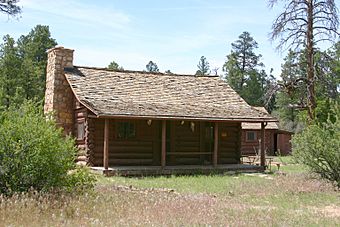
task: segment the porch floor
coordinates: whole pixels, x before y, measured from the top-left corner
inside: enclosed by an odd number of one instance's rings
[[[231,172],[264,172],[264,167],[256,165],[240,164],[225,164],[223,165],[218,165],[215,167],[207,165],[208,166],[196,165],[187,165],[171,166],[167,166],[163,168],[160,166],[118,166],[110,167],[107,172],[103,167],[91,167],[92,171],[100,172],[109,176],[119,175],[120,176],[136,176],[159,175],[179,175],[202,174],[220,173]]]

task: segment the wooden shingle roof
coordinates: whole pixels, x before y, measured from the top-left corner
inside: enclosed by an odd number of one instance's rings
[[[261,124],[259,123],[255,123],[245,122],[241,124],[241,126],[243,130],[261,130]],[[268,122],[267,127],[266,125],[265,129],[278,130],[279,128],[277,123],[275,122]],[[267,110],[263,107],[252,107],[258,110],[267,114],[268,114]]]
[[[82,67],[76,67],[69,68],[65,68],[65,75],[78,101],[88,108],[98,117],[131,117],[161,119],[181,119],[204,120],[238,121],[259,122],[266,121],[277,121],[273,117],[248,105],[227,83],[217,77],[207,76],[198,77],[196,76],[141,72],[131,71],[113,71],[105,69]]]

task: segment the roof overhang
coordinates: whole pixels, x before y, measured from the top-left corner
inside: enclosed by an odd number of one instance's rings
[[[106,119],[104,118],[119,119],[145,119],[166,120],[181,120],[200,121],[204,121],[235,122],[247,122],[251,123],[272,122],[278,122],[278,120],[274,118],[225,118],[205,117],[184,116],[169,116],[139,115],[122,114],[118,115],[89,115],[89,117],[93,118]]]

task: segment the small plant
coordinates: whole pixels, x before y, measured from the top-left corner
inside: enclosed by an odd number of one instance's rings
[[[53,189],[69,188],[71,185],[75,187],[81,185],[87,185],[86,179],[88,180],[84,171],[77,172],[76,174],[68,174],[70,170],[75,169],[75,160],[76,149],[72,138],[63,136],[61,130],[56,128],[55,123],[51,120],[47,120],[41,111],[41,107],[30,102],[26,102],[19,108],[12,108],[0,114],[0,192],[9,195],[18,192],[24,192],[29,190],[46,191]]]
[[[96,177],[92,174],[89,171],[88,167],[82,166],[77,166],[76,168],[68,172],[68,176],[65,183],[65,187],[66,191],[73,192],[77,192],[81,193],[87,191],[88,191],[94,188],[96,181]]]
[[[309,167],[311,171],[320,175],[321,177],[333,182],[340,188],[340,118],[340,106],[335,104],[334,109],[335,116],[333,115],[331,120],[317,124],[317,123],[309,126],[301,133],[294,136],[292,140],[293,150],[293,154],[298,162],[302,163]]]

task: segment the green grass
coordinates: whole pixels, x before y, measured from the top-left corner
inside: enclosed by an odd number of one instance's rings
[[[131,178],[125,177],[108,177],[98,176],[98,182],[94,192],[80,196],[27,194],[8,198],[0,197],[0,223],[4,226],[23,226],[27,225],[38,226],[160,226],[190,226],[194,225],[231,226],[250,226],[255,224],[259,226],[340,226],[340,193],[332,185],[319,179],[312,178],[303,166],[294,164],[290,157],[283,157],[284,164],[279,172],[260,174],[212,175]]]
[[[256,185],[264,180],[259,177],[255,177],[249,175],[240,174],[232,176],[220,175],[211,175],[177,176],[163,177],[165,176],[155,177],[132,178],[124,177],[113,177],[107,178],[103,177],[99,177],[99,184],[108,185],[114,184],[115,185],[120,185],[131,186],[141,188],[164,188],[173,189],[180,192],[205,193],[228,193],[229,191],[234,189],[241,184],[245,183],[251,185]]]

